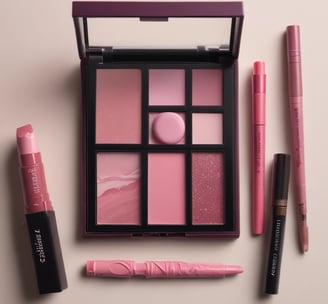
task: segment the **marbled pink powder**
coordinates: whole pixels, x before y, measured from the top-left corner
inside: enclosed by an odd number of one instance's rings
[[[140,224],[140,157],[138,153],[97,153],[97,224]]]

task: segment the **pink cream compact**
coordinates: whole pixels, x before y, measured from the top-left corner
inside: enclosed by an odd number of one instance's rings
[[[238,57],[243,18],[242,2],[73,2],[73,15],[81,64],[83,93],[83,210],[84,236],[216,236],[239,237],[238,99]]]

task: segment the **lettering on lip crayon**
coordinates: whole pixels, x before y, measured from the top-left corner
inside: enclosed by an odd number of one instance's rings
[[[256,173],[260,173],[261,171],[261,166],[262,156],[264,151],[263,150],[263,141],[261,136],[262,132],[261,130],[257,130],[257,135],[256,140],[257,138],[255,145],[255,151],[256,169]]]
[[[39,180],[36,168],[32,168],[28,170],[28,172],[31,176],[31,177],[33,192],[37,194],[38,193],[40,193],[40,187]]]
[[[301,163],[302,165],[301,152],[302,143],[301,136],[301,132],[300,130],[302,126],[302,122],[301,120],[302,114],[300,110],[296,105],[292,110],[293,110],[294,115],[293,120],[294,118],[295,124],[299,127],[295,128],[296,132],[296,135],[294,139],[295,143],[295,150],[296,152],[294,156],[295,158],[295,163],[297,167],[300,167]]]
[[[39,262],[41,263],[45,263],[46,261],[46,256],[44,251],[44,247],[41,233],[40,229],[35,229],[34,232],[35,237],[34,244],[34,249],[39,258]]]

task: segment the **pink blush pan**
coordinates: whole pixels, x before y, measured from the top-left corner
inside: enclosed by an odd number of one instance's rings
[[[148,153],[148,224],[185,224],[186,220],[185,199],[185,161],[183,153]]]
[[[137,69],[97,69],[96,101],[96,143],[141,143],[141,71]]]

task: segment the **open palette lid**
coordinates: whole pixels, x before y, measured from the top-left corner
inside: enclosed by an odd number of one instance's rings
[[[212,54],[211,58],[221,56],[234,59],[238,57],[243,19],[243,9],[242,2],[73,2],[73,15],[80,59],[85,59],[88,54],[98,54],[133,51],[164,51],[168,53],[182,50],[197,53],[205,51]]]

